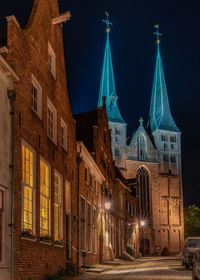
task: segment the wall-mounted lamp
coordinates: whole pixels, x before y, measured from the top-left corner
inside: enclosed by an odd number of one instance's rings
[[[111,202],[105,202],[105,209],[108,210],[111,208]]]

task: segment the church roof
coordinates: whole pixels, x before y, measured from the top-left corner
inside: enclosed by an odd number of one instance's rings
[[[154,138],[150,136],[148,132],[143,125],[143,121],[142,116],[139,121],[140,124],[139,125],[138,129],[134,132],[130,141],[129,144],[131,146],[134,140],[134,138],[141,134],[143,134],[148,138],[155,149],[156,149],[155,142],[154,143]]]
[[[153,85],[151,101],[150,110],[150,121],[151,131],[153,132],[158,129],[177,132],[181,132],[180,131],[177,127],[171,114],[168,97],[167,91],[164,74],[161,56],[160,53],[159,41],[157,44],[157,56],[155,69]]]
[[[110,27],[106,29],[107,33],[107,36],[105,50],[103,64],[101,78],[99,96],[98,103],[98,107],[104,106],[103,105],[103,97],[106,97],[106,101],[107,111],[108,120],[111,122],[123,123],[126,124],[126,123],[122,118],[118,105],[118,97],[117,95],[113,68],[111,52],[109,38]]]

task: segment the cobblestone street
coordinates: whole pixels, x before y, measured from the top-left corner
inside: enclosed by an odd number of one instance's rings
[[[110,267],[105,271],[99,274],[95,273],[86,273],[78,278],[77,279],[83,280],[87,279],[104,280],[102,279],[109,280],[126,280],[124,279],[130,280],[141,279],[166,280],[170,279],[176,280],[180,279],[181,280],[191,280],[191,270],[186,270],[181,264],[181,260],[176,258],[142,258],[144,259],[137,260],[131,265],[119,265],[115,268],[116,267]]]

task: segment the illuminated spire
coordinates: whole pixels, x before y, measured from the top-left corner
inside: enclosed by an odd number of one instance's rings
[[[155,26],[157,32],[153,33],[157,36],[157,56],[155,69],[153,85],[151,101],[150,110],[150,121],[151,131],[153,132],[158,129],[172,131],[176,132],[180,132],[175,123],[171,114],[168,98],[167,90],[164,75],[163,67],[160,52],[160,46],[159,48],[160,41],[159,37],[163,34],[159,34],[159,24]]]
[[[106,97],[106,101],[108,120],[112,122],[116,122],[125,123],[121,116],[118,106],[118,101],[117,103],[118,97],[116,91],[115,81],[113,68],[112,61],[109,38],[110,26],[113,24],[109,21],[108,17],[109,15],[106,11],[106,16],[107,16],[106,20],[102,21],[106,23],[106,28],[107,36],[105,49],[103,65],[101,77],[99,96],[98,103],[98,107],[104,106],[103,105],[103,99],[104,95]]]

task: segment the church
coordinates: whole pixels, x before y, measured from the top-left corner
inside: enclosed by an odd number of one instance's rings
[[[111,24],[108,18],[105,22],[107,26],[106,31],[107,35],[98,102],[98,107],[102,107],[103,97],[106,97],[106,103],[109,126],[111,133],[112,153],[116,165],[126,179],[135,179],[136,183],[137,207],[136,213],[140,223],[140,252],[144,255],[163,253],[163,249],[172,255],[180,253],[184,240],[183,201],[181,163],[181,132],[176,125],[171,113],[168,97],[161,56],[159,25],[155,26],[156,30],[155,34],[157,38],[156,42],[157,50],[155,69],[148,124],[146,126],[140,117],[138,129],[132,135],[131,139],[127,142],[127,123],[125,122],[119,109],[119,103],[116,89],[109,38]]]

